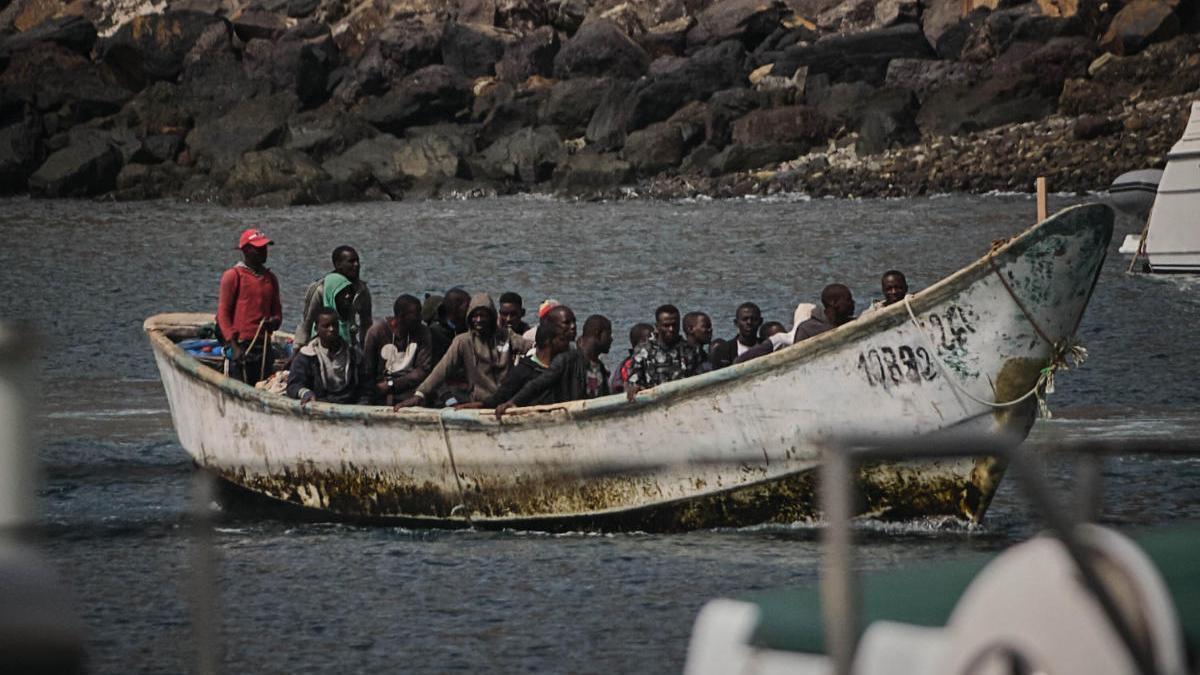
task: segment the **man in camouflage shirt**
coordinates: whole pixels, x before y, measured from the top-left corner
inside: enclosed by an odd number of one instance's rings
[[[703,359],[701,350],[680,337],[680,313],[676,307],[668,304],[659,307],[655,312],[656,320],[655,333],[634,350],[629,377],[625,388],[628,400],[632,401],[638,391],[696,374]]]

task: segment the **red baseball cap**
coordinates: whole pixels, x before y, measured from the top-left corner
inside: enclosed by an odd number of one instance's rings
[[[243,231],[240,236],[238,247],[239,249],[249,245],[256,247],[260,247],[272,244],[272,242],[261,230],[254,228],[250,228]]]

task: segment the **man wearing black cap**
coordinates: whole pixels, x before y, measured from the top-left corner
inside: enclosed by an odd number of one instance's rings
[[[238,242],[244,259],[224,272],[220,281],[217,317],[218,328],[226,346],[226,374],[251,385],[270,376],[273,369],[273,356],[269,347],[269,333],[278,329],[283,321],[278,279],[265,265],[271,240],[260,230],[252,228],[243,231]]]

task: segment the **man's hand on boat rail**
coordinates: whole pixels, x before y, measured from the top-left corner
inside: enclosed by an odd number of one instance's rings
[[[494,413],[495,416],[498,421],[501,420],[502,416],[514,405],[513,401],[508,401],[501,404],[495,408]]]
[[[397,412],[403,408],[419,406],[423,405],[424,400],[416,396],[412,396],[397,403],[393,407],[393,411]]]
[[[633,402],[637,394],[641,389],[641,388],[635,385],[627,384],[625,389],[628,402]]]
[[[300,398],[300,404],[303,408],[316,399],[315,393],[310,390],[305,390]]]

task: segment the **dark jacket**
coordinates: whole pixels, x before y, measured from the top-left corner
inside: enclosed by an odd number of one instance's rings
[[[558,403],[587,398],[587,376],[590,364],[589,360],[580,349],[571,349],[556,356],[549,367],[539,376],[526,384],[512,399],[515,405],[522,406],[546,403]],[[601,363],[602,377],[601,397],[609,393],[608,370]]]
[[[545,373],[547,369],[530,357],[526,356],[520,358],[516,365],[509,371],[497,390],[483,401],[483,407],[488,408],[494,408],[510,400],[530,382]],[[538,400],[538,402],[551,402]]]
[[[370,396],[367,386],[369,382],[362,353],[357,346],[350,345],[349,376],[345,385],[340,389],[331,391],[322,375],[319,361],[314,350],[318,342],[314,340],[297,351],[290,365],[286,394],[291,398],[300,399],[306,390],[311,390],[318,401],[347,404],[367,403]]]
[[[837,327],[837,325],[830,323],[825,316],[824,309],[819,306],[812,310],[811,317],[798,325],[794,334],[793,344],[802,340],[815,336],[833,329]]]
[[[391,392],[399,400],[410,396],[431,371],[433,365],[430,329],[422,324],[401,344],[397,348],[415,345],[415,351],[409,365],[398,372],[387,372],[387,362],[382,353],[384,348],[394,343],[394,335],[390,326],[386,320],[379,320],[367,331],[364,346],[364,354],[366,371],[372,384],[382,381],[390,377],[393,381]]]
[[[733,364],[738,356],[737,348],[739,336],[735,335],[733,338],[722,343],[713,348],[709,357],[709,361],[713,370],[721,369]]]

